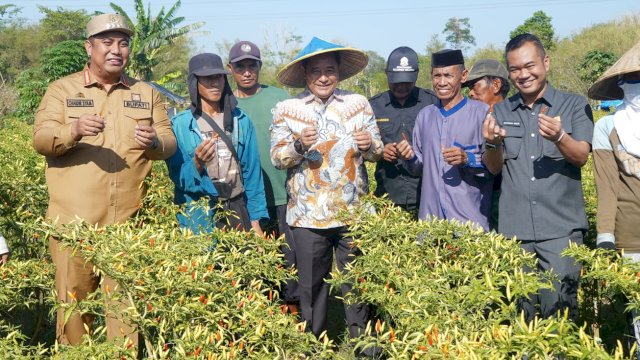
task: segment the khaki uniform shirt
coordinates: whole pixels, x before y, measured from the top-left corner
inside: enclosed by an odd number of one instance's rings
[[[92,224],[105,225],[124,221],[136,212],[145,193],[143,181],[151,170],[151,160],[167,159],[176,151],[176,141],[164,106],[155,90],[147,84],[125,76],[107,92],[91,75],[89,67],[82,71],[60,79],[50,85],[36,113],[33,136],[33,145],[39,153],[46,156],[47,163],[46,178],[50,197],[47,215],[48,219],[57,219],[61,223],[68,223],[79,217]],[[105,118],[105,129],[96,136],[85,136],[79,141],[74,141],[71,135],[71,125],[83,114],[98,114]],[[157,133],[159,144],[157,148],[144,150],[135,142],[135,128],[138,123],[152,125]]]

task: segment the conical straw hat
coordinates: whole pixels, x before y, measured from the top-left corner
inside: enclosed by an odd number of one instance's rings
[[[640,71],[640,42],[639,42],[629,50],[613,65],[592,85],[588,91],[588,96],[593,99],[598,100],[622,99],[624,96],[622,89],[618,85],[619,78],[625,74]]]
[[[318,38],[314,37],[309,44],[296,55],[292,61],[281,69],[276,76],[278,81],[285,86],[296,88],[304,88],[306,83],[303,65],[303,60],[310,58],[317,55],[334,52],[340,52],[340,62],[338,70],[340,82],[341,81],[355,75],[364,69],[368,63],[368,56],[363,51],[331,43]]]

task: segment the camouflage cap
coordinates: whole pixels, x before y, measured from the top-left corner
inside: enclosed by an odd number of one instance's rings
[[[114,31],[121,32],[131,37],[134,33],[128,26],[127,21],[125,17],[119,14],[102,14],[94,17],[87,23],[86,30],[86,37],[89,38],[104,32]]]

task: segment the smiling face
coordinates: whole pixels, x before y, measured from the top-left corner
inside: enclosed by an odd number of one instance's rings
[[[546,87],[547,73],[549,70],[549,57],[540,52],[532,42],[527,42],[523,45],[508,52],[506,57],[509,74],[510,79],[519,92],[527,104],[531,104],[543,94]]]
[[[452,65],[445,67],[440,67],[432,68],[431,75],[433,87],[437,97],[441,100],[442,104],[446,107],[450,103],[454,105],[458,103],[462,99],[461,84],[466,81],[467,75],[467,70],[462,68],[460,65]]]
[[[322,100],[325,101],[332,95],[337,86],[339,80],[338,69],[338,63],[333,53],[319,55],[309,58],[305,65],[305,76],[307,87],[313,94]]]
[[[128,64],[130,51],[129,44],[129,38],[126,34],[118,32],[104,32],[88,39],[85,43],[85,48],[87,53],[90,58],[89,65],[90,70],[102,83],[111,84],[118,82],[124,70]]]
[[[197,77],[198,81],[198,92],[202,101],[206,101],[210,104],[219,103],[222,96],[225,84],[225,78],[223,74],[214,74],[216,75],[202,76]]]

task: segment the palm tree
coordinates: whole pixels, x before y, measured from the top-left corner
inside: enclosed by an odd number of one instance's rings
[[[169,10],[165,12],[164,5],[156,17],[152,17],[150,7],[145,11],[142,0],[135,0],[136,21],[135,25],[126,12],[119,6],[113,3],[110,3],[111,8],[125,17],[135,33],[132,39],[131,48],[131,56],[128,71],[130,75],[141,80],[150,81],[152,77],[154,67],[161,62],[159,55],[161,50],[166,47],[171,45],[174,41],[201,27],[204,23],[200,22],[184,26],[178,26],[186,19],[183,17],[174,17],[176,12],[181,4],[180,0],[171,6]]]

